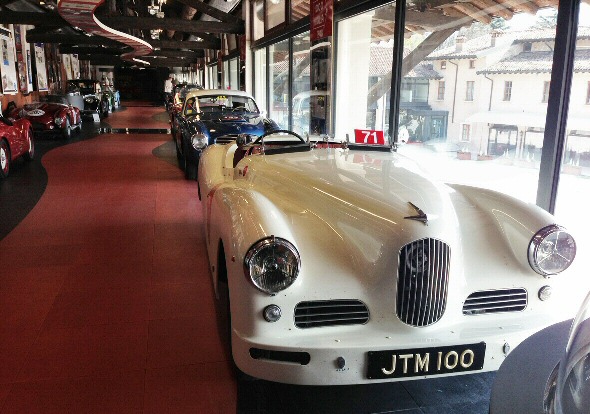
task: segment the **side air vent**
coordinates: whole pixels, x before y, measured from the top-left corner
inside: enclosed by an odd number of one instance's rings
[[[345,299],[341,300],[314,301],[300,302],[295,308],[295,325],[299,328],[307,328],[344,325],[364,324],[368,322],[369,318],[369,311],[366,305],[362,302],[358,300],[352,300]]]
[[[516,288],[512,289],[505,289],[481,291],[475,292],[468,296],[463,306],[463,315],[478,315],[491,313],[514,312],[522,311],[527,308],[528,298],[527,291],[523,288]]]
[[[225,135],[215,138],[215,143],[220,144],[226,144],[236,140],[237,136],[238,135]]]
[[[450,247],[445,243],[439,240],[431,238],[426,238],[405,245],[399,252],[399,259],[396,312],[400,320],[409,325],[419,327],[427,326],[437,322],[443,315],[446,307],[450,260]]]

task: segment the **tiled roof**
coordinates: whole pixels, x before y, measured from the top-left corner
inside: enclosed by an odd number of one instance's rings
[[[393,49],[391,46],[387,47],[379,46],[372,46],[371,49],[369,75],[370,77],[377,76],[383,76],[390,72],[391,70],[393,59]],[[421,62],[408,73],[405,77],[409,78],[432,79],[441,79],[442,77],[433,67],[432,63],[427,63]]]
[[[478,52],[491,48],[492,40],[492,34],[490,33],[465,41],[460,52],[456,52],[456,44],[443,48],[437,49],[427,56],[426,60],[455,59],[463,59],[476,58]],[[498,37],[495,41],[500,42],[502,37]]]
[[[553,61],[553,51],[538,51],[536,52],[523,52],[517,55],[505,59],[481,71],[477,71],[477,74],[523,73],[551,73]],[[590,50],[583,49],[575,51],[574,68],[574,72],[590,72]]]
[[[530,29],[525,31],[520,32],[516,32],[514,43],[534,42],[543,41],[554,41],[556,34],[556,27],[551,27],[549,28]],[[580,26],[582,27],[578,27],[577,34],[577,39],[583,39],[585,40],[590,39],[590,27]]]

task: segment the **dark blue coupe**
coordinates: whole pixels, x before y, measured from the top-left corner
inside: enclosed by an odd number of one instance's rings
[[[214,143],[232,142],[240,134],[246,134],[250,136],[260,136],[268,132],[280,129],[275,122],[263,116],[253,98],[245,92],[224,90],[193,90],[187,95],[181,112],[173,119],[172,133],[180,166],[185,172],[186,179],[196,179],[197,167],[202,150],[207,146]]]

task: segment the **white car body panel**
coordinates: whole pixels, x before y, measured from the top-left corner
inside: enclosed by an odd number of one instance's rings
[[[246,156],[233,168],[234,144],[209,146],[203,153],[199,166],[199,185],[206,225],[205,230],[214,287],[218,292],[218,247],[223,243],[231,302],[233,358],[243,372],[256,377],[284,383],[318,385],[353,384],[414,379],[422,377],[367,379],[367,353],[371,351],[425,348],[486,342],[484,369],[473,372],[497,370],[504,359],[506,351],[545,326],[572,316],[556,313],[557,298],[567,296],[568,270],[551,278],[543,277],[531,269],[527,256],[528,243],[539,229],[555,223],[554,217],[541,209],[495,192],[464,186],[438,183],[422,173],[413,162],[395,153],[333,148],[294,153]],[[446,309],[441,319],[429,326],[417,327],[406,325],[396,315],[398,255],[404,245],[426,237],[443,240],[450,246],[451,255]],[[273,297],[257,289],[244,275],[244,257],[253,243],[272,235],[289,240],[297,249],[301,258],[300,273],[294,284]],[[302,329],[294,325],[294,308],[299,302],[356,298],[367,305],[371,316],[366,324]],[[528,303],[524,311],[464,316],[462,309],[465,300],[472,292],[523,287],[528,293]],[[310,353],[308,365],[251,358],[249,348]],[[280,306],[283,316],[274,324],[264,320],[262,310],[271,303]],[[428,224],[403,218],[417,214],[410,201],[428,215]],[[553,297],[545,302],[538,299],[538,290],[547,285],[553,288]],[[338,368],[337,357],[345,358],[345,367]],[[430,371],[423,376],[440,376]]]

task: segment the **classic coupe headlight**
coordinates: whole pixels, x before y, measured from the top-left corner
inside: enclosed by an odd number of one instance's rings
[[[208,143],[208,139],[207,136],[201,133],[195,133],[191,138],[191,142],[193,147],[198,150],[202,149],[206,147]]]
[[[572,236],[562,227],[555,225],[550,225],[538,231],[531,240],[528,251],[528,259],[531,266],[536,272],[544,276],[548,276],[560,273],[568,268],[574,259],[576,254],[576,243]]]
[[[57,126],[61,126],[63,122],[63,119],[60,117],[55,117],[54,122]]]
[[[287,240],[271,236],[271,237],[263,239],[254,244],[248,251],[244,260],[244,265],[246,274],[258,289],[273,295],[287,288],[293,284],[298,276],[300,265],[300,257],[295,247]]]

